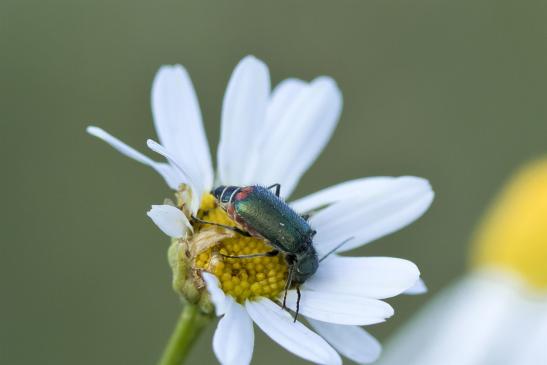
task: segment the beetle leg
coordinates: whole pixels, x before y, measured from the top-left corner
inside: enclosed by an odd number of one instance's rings
[[[218,226],[235,232],[247,237],[252,237],[249,233],[242,230],[238,228],[213,222],[208,222],[192,216],[192,220],[202,224],[206,224]]]
[[[292,322],[296,322],[299,312],[300,303],[301,297],[300,287],[298,284],[296,287],[297,295],[296,312],[294,317],[294,321]]]
[[[267,189],[271,189],[275,187],[275,194],[278,198],[280,195],[280,190],[281,186],[280,183],[277,183],[272,185],[268,187],[267,188]]]
[[[294,270],[295,265],[293,264],[289,266],[289,271],[286,284],[284,290],[284,295],[283,300],[282,309],[285,309],[286,307],[286,303],[287,293],[292,283],[292,281]]]
[[[274,250],[263,253],[258,253],[254,254],[242,255],[236,256],[220,254],[224,257],[227,258],[235,258],[242,259],[258,257],[271,257],[275,256],[280,253],[279,252],[278,250]]]
[[[294,269],[295,265],[294,264],[290,265],[289,270],[287,281],[284,290],[284,294],[282,306],[282,310],[286,309],[286,301],[288,290],[289,290],[292,283],[293,273],[294,275]],[[296,322],[299,313],[300,303],[301,297],[300,286],[298,283],[296,287],[297,297],[296,310],[293,322]]]

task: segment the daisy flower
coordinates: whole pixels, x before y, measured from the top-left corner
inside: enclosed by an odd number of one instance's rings
[[[216,226],[201,223],[193,218],[228,226],[236,226],[210,193],[212,189],[221,185],[247,186],[281,184],[281,198],[288,199],[301,177],[319,155],[334,131],[342,109],[342,96],[334,80],[328,77],[319,77],[310,82],[294,79],[285,80],[271,90],[267,65],[250,55],[238,64],[229,81],[223,102],[220,140],[217,152],[217,169],[214,173],[197,98],[186,70],[181,66],[163,66],[157,74],[152,89],[152,110],[159,143],[149,140],[147,144],[154,151],[166,158],[167,162],[156,162],[98,128],[89,127],[87,132],[105,141],[122,153],[156,170],[176,193],[177,203],[153,206],[148,215],[161,230],[173,239],[170,251],[170,262],[175,274],[174,287],[190,302],[211,302],[220,319],[213,340],[213,348],[220,364],[250,364],[254,342],[253,322],[273,340],[295,355],[319,364],[341,364],[341,354],[359,363],[373,362],[379,355],[381,345],[360,326],[382,322],[393,314],[392,306],[381,300],[404,292],[422,290],[418,268],[408,260],[386,257],[346,257],[338,255],[400,229],[421,216],[432,202],[433,193],[427,180],[415,177],[372,177],[348,181],[290,202],[290,207],[300,214],[305,215],[316,233],[313,243],[320,259],[331,252],[337,251],[321,262],[316,273],[300,287],[301,297],[299,312],[309,325],[296,321],[281,306],[287,275],[287,263],[283,255],[238,259],[226,257],[268,252],[272,249],[265,240],[241,235]],[[287,308],[296,310],[297,294],[293,287],[287,292]]]
[[[392,339],[380,361],[379,365],[438,365],[540,365],[547,363],[547,159],[532,163],[515,176],[497,200],[478,231],[472,247],[472,270],[451,286],[443,291]]]

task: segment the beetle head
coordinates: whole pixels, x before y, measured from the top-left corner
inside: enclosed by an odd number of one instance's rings
[[[295,266],[294,281],[298,283],[303,283],[317,271],[319,265],[319,261],[314,251],[306,251],[304,254],[298,255],[296,260],[294,263]]]
[[[236,186],[219,186],[212,191],[212,193],[219,202],[221,205],[225,205],[229,203],[235,194],[240,188]]]

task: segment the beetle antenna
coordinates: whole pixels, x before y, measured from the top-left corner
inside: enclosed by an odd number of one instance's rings
[[[252,237],[249,233],[242,230],[236,227],[226,225],[214,222],[209,222],[193,216],[191,216],[191,219],[201,224],[205,224],[212,225],[224,228],[225,229],[230,230],[239,234],[246,237]]]
[[[332,249],[326,254],[321,258],[320,257],[319,262],[321,262],[329,256],[336,251],[345,244],[349,241],[353,239],[355,237],[350,237],[345,240]]]
[[[243,259],[261,257],[271,257],[275,256],[279,254],[279,250],[272,250],[267,252],[261,253],[252,254],[244,255],[239,255],[235,256],[231,255],[227,255],[221,254],[222,257],[226,258],[239,259]]]

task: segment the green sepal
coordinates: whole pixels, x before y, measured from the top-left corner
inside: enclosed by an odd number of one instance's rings
[[[210,299],[210,295],[206,289],[205,285],[197,271],[192,268],[191,261],[187,254],[188,251],[187,246],[187,241],[178,239],[172,239],[171,244],[168,250],[168,261],[173,273],[172,284],[173,290],[178,294],[183,302],[196,305],[200,308],[200,312],[206,315],[214,315],[214,306]]]

